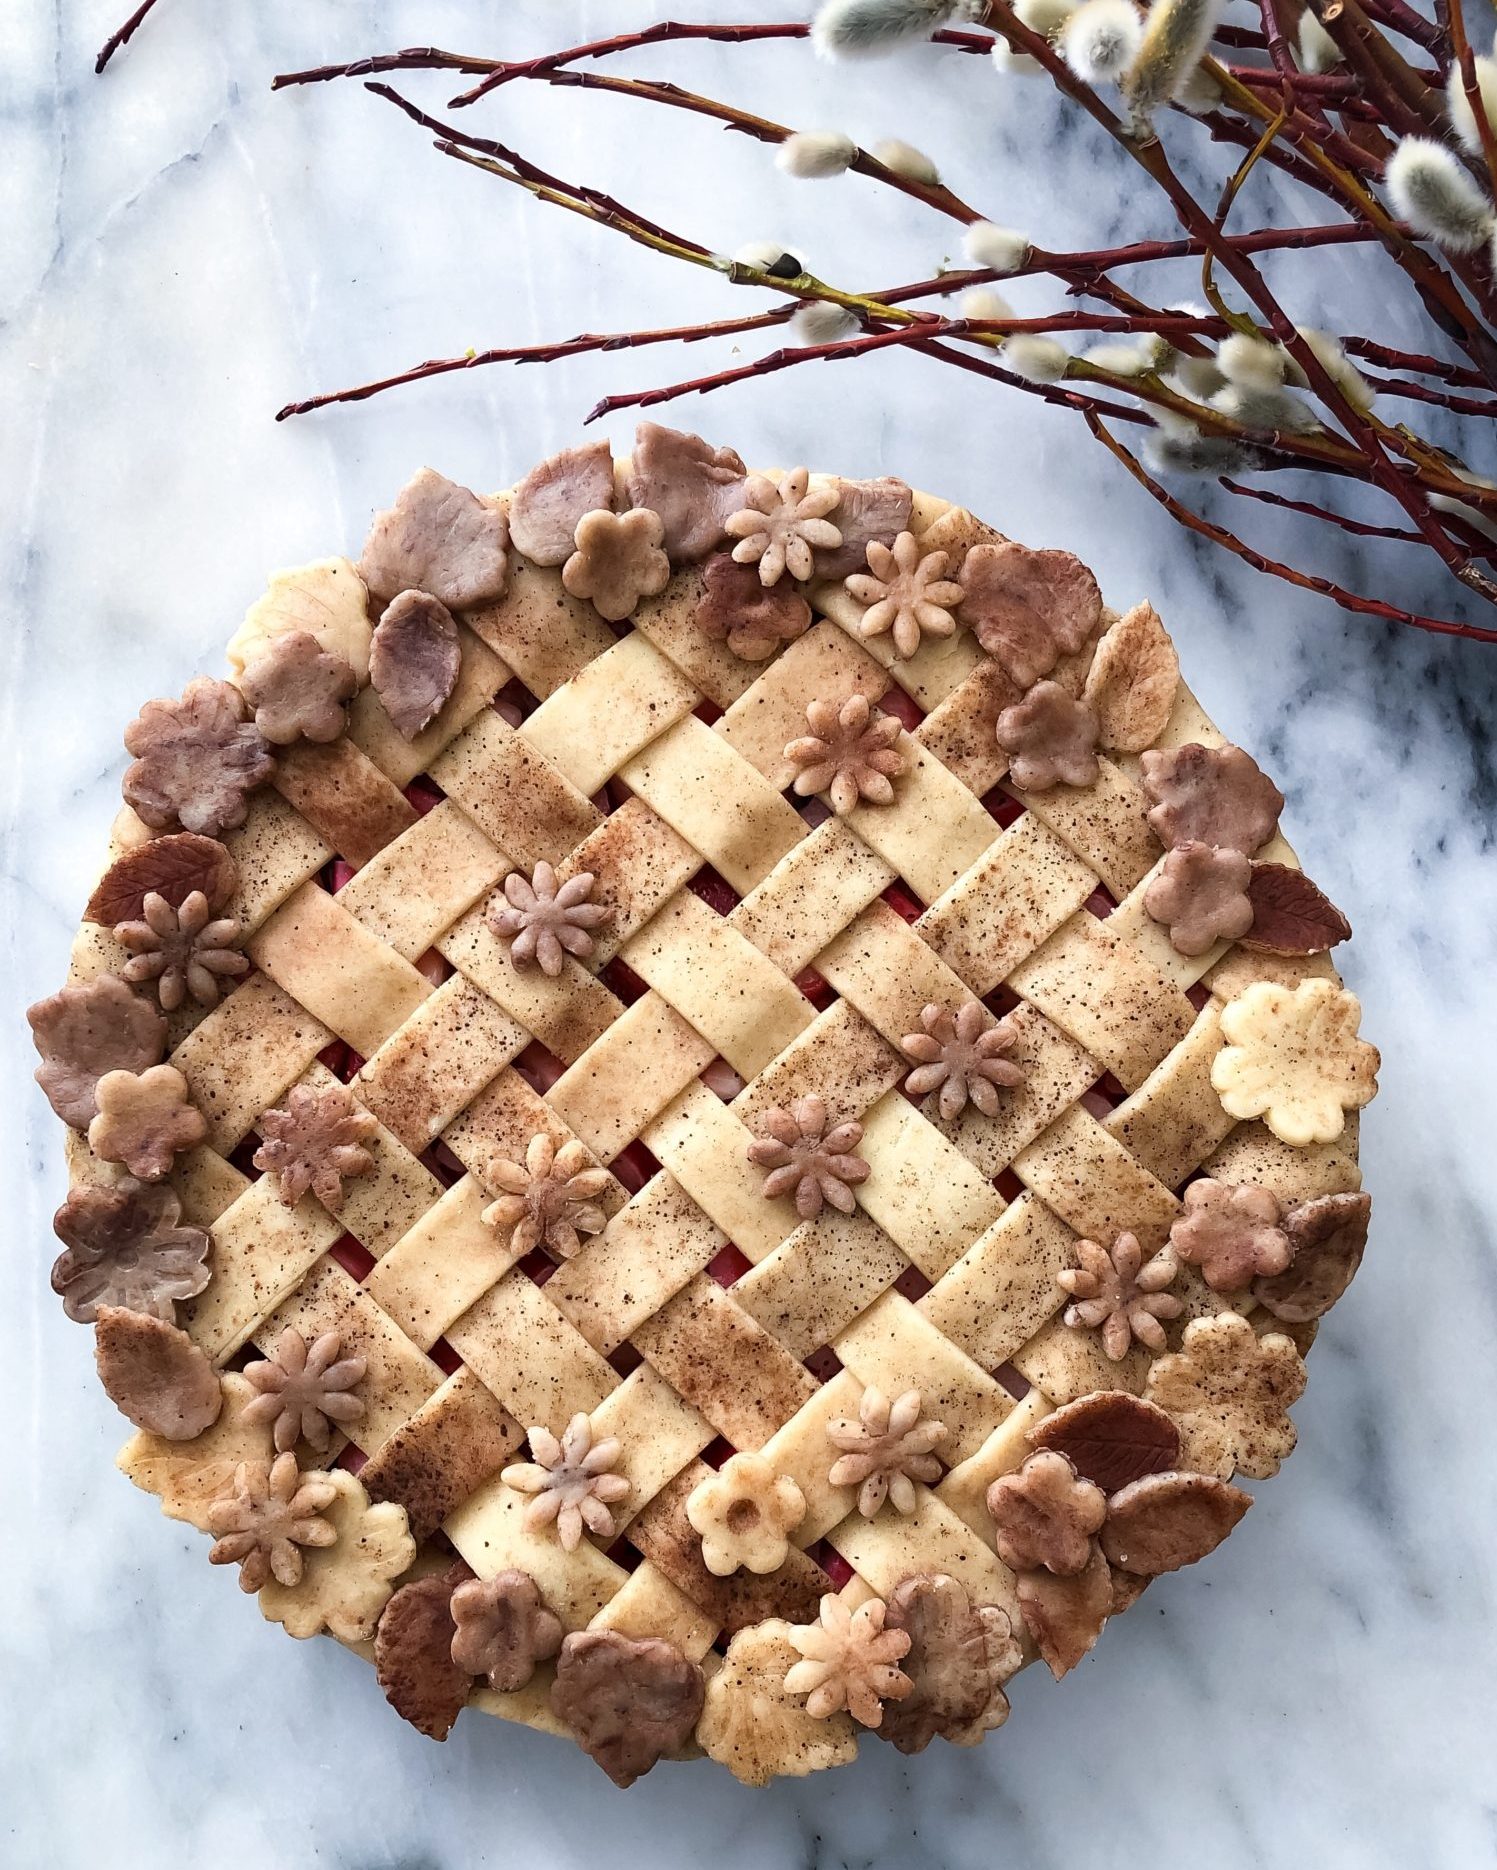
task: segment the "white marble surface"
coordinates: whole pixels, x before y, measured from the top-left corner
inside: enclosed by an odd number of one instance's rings
[[[938,1745],[912,1763],[875,1744],[853,1770],[751,1796],[714,1768],[663,1767],[626,1797],[563,1745],[470,1716],[441,1750],[391,1718],[364,1666],[328,1644],[292,1645],[110,1466],[122,1430],[45,1281],[62,1178],[58,1128],[33,1091],[21,1007],[54,987],[117,794],[119,731],[140,700],[209,668],[267,567],[358,545],[369,510],[424,460],[476,485],[499,486],[569,437],[598,393],[684,374],[680,353],[625,353],[548,370],[488,370],[279,428],[268,418],[283,399],[446,350],[739,309],[742,300],[448,163],[358,87],[270,96],[274,70],[416,41],[524,52],[654,16],[653,4],[169,0],[102,82],[90,54],[126,0],[7,0],[0,57],[0,760],[4,805],[6,1299],[0,1360],[0,1860],[12,1864],[439,1870],[482,1863],[865,1867],[1109,1864],[1476,1867],[1497,1857],[1492,1459],[1496,1325],[1492,1074],[1496,650],[1402,635],[1267,582],[1184,539],[1064,416],[911,360],[763,380],[677,412],[752,458],[898,472],[970,504],[1018,537],[1082,550],[1116,603],[1154,597],[1208,706],[1283,782],[1295,841],[1359,930],[1347,967],[1387,1066],[1363,1135],[1376,1234],[1363,1276],[1323,1333],[1298,1417],[1303,1447],[1221,1555],[1156,1589],[1066,1684],[1025,1675],[1010,1726],[975,1756]],[[953,53],[835,80],[796,49],[657,51],[629,68],[736,94],[791,122],[913,137],[989,212],[1054,244],[1138,225],[1116,166],[1036,88],[1017,90]],[[830,277],[917,277],[953,248],[943,231],[859,183],[792,184],[757,147],[698,123],[647,140],[651,118],[601,97],[509,91],[484,117],[492,130],[725,248],[761,233],[800,243]],[[1442,604],[1429,568],[1394,545],[1362,567],[1377,587]],[[408,87],[436,105],[454,88],[438,78]]]

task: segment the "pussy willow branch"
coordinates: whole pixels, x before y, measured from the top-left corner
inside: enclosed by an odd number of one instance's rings
[[[114,56],[133,36],[157,4],[157,0],[141,0],[141,4],[104,43],[96,57],[94,69],[96,75],[101,74]]]

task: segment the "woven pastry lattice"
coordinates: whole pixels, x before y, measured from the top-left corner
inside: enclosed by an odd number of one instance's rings
[[[275,774],[222,839],[238,875],[229,914],[251,967],[207,1010],[190,997],[169,1015],[166,1049],[207,1129],[170,1172],[187,1223],[211,1233],[210,1280],[175,1318],[224,1378],[224,1413],[194,1442],[138,1432],[121,1463],[175,1515],[206,1527],[238,1463],[272,1459],[269,1426],[241,1419],[253,1392],[239,1371],[295,1330],[363,1360],[361,1419],[300,1465],[356,1474],[370,1501],[402,1509],[418,1554],[405,1579],[433,1579],[436,1662],[448,1637],[450,1583],[523,1572],[565,1632],[619,1632],[620,1681],[656,1638],[708,1684],[699,1743],[751,1779],[848,1758],[859,1726],[782,1683],[824,1598],[889,1605],[912,1576],[957,1579],[968,1604],[1003,1611],[1015,1648],[976,1732],[946,1722],[918,1649],[905,1663],[949,1738],[976,1739],[1015,1660],[1065,1651],[1002,1548],[989,1489],[1032,1458],[1034,1432],[1060,1405],[1119,1391],[1173,1401],[1148,1343],[1066,1322],[1079,1240],[1164,1250],[1193,1180],[1270,1189],[1282,1210],[1358,1189],[1354,1109],[1331,1140],[1292,1140],[1230,1114],[1214,1083],[1224,1010],[1256,982],[1337,981],[1324,953],[1294,959],[1216,940],[1187,957],[1143,902],[1165,859],[1140,769],[1144,750],[1223,745],[1164,650],[1133,669],[1110,609],[1052,654],[1047,680],[1106,716],[1126,675],[1153,685],[1087,783],[1016,790],[994,724],[1035,685],[981,645],[955,602],[951,634],[859,629],[866,610],[839,577],[806,579],[807,626],[748,644],[702,625],[704,568],[673,549],[670,581],[616,623],[511,544],[503,596],[456,611],[461,672],[434,720],[407,738],[344,643],[361,685],[341,737],[277,747]],[[343,1080],[377,1125],[337,1212],[252,1166],[264,1113]],[[782,1560],[768,1570],[709,1570],[686,1502],[733,1451],[757,1453],[803,1497]],[[899,723],[893,792],[840,812],[792,788],[809,705],[861,697]],[[830,1424],[856,1422],[866,1393],[911,1393],[943,1431],[924,1473],[864,1514],[858,1484],[831,1484]],[[501,1471],[525,1460],[532,1427],[560,1437],[581,1413],[628,1488],[569,1548]],[[770,1116],[821,1099],[828,1128],[854,1123],[866,1175],[807,1218],[749,1154]],[[556,973],[514,964],[492,918],[508,876],[591,874],[605,915]],[[1006,1019],[1012,1072],[956,1113],[905,1088],[929,1013],[979,1002],[983,1028]],[[1233,1314],[1298,1365],[1317,1307],[1264,1309],[1243,1277],[1227,1296],[1182,1263],[1158,1321],[1177,1360],[1193,1321]],[[461,1703],[581,1738],[615,1770],[595,1706],[556,1695],[551,1642],[522,1687],[496,1690],[471,1671],[446,1691]],[[494,1215],[540,1136],[592,1172],[580,1231]],[[334,1547],[306,1554],[325,1601],[302,1618],[266,1603],[296,1633],[326,1627],[373,1652],[380,1612],[409,1549],[362,1604],[340,1605]],[[958,576],[970,550],[1002,536],[945,501],[917,494],[896,525]],[[1278,1459],[1223,1445],[1183,1406],[1175,1471],[1272,1473]],[[329,560],[273,587],[270,627],[319,630],[312,590],[359,572]],[[130,956],[107,926],[84,923],[72,954],[72,985],[123,972]],[[122,1179],[74,1130],[69,1163],[75,1190]],[[115,828],[112,862],[160,833],[127,808]],[[1116,1613],[1152,1572],[1118,1565],[1101,1568]],[[433,1659],[385,1618],[390,1645],[417,1674]],[[1242,1380],[1262,1413],[1263,1373],[1246,1356]],[[1296,866],[1277,833],[1257,861]],[[330,1514],[345,1540],[358,1532],[345,1498]],[[1064,1593],[1076,1566],[1032,1572]],[[668,1750],[693,1751],[689,1718]]]

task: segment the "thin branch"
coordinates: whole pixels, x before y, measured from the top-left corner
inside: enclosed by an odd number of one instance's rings
[[[157,0],[142,0],[140,4],[115,32],[107,39],[97,54],[94,69],[96,75],[101,75],[117,51],[127,44],[155,7]]]

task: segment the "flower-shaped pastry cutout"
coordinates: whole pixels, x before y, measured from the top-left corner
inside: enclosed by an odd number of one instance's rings
[[[346,1181],[371,1174],[375,1165],[369,1146],[377,1136],[379,1124],[344,1085],[313,1086],[297,1085],[288,1093],[284,1107],[263,1112],[257,1124],[262,1140],[253,1157],[254,1166],[277,1178],[277,1194],[284,1206],[293,1207],[309,1191],[332,1213],[342,1210]]]
[[[206,1354],[183,1331],[155,1316],[136,1310],[103,1305],[98,1307],[95,1348],[96,1365],[102,1386],[113,1403],[136,1427],[171,1442],[192,1441],[215,1423],[224,1404],[221,1382]]]
[[[167,1031],[165,1019],[115,975],[105,974],[80,985],[67,987],[30,1007],[27,1016],[41,1063],[34,1075],[57,1117],[76,1130],[85,1130],[97,1112],[96,1088],[102,1076],[116,1070],[141,1072],[157,1064],[164,1054]]]
[[[266,781],[274,769],[274,756],[258,728],[246,719],[244,701],[237,688],[226,682],[200,677],[190,681],[179,700],[149,700],[124,734],[125,748],[135,757],[122,782],[123,797],[146,825],[159,830],[180,824],[184,830],[214,837],[245,822],[250,793]]]
[[[118,923],[113,932],[116,940],[132,954],[121,973],[126,982],[151,985],[164,1013],[179,1010],[189,994],[197,1004],[210,1008],[218,1003],[224,979],[238,979],[249,971],[250,962],[236,947],[241,935],[240,923],[232,917],[213,917],[206,894],[193,890],[177,908],[159,894],[149,891],[143,898],[142,919]]]
[[[530,1138],[523,1166],[507,1159],[494,1160],[488,1171],[489,1179],[506,1191],[482,1212],[485,1224],[512,1228],[511,1249],[523,1255],[542,1243],[566,1258],[578,1252],[583,1238],[601,1233],[608,1219],[598,1200],[612,1180],[607,1171],[598,1166],[583,1144],[575,1139],[558,1146],[544,1131]]]
[[[564,587],[572,596],[590,600],[600,615],[612,623],[629,618],[643,597],[658,595],[670,580],[670,561],[662,548],[666,530],[659,515],[645,508],[635,508],[618,515],[604,508],[584,515],[575,528],[575,549],[563,565],[561,575]]]
[[[744,490],[745,505],[726,519],[726,532],[737,541],[732,550],[733,559],[742,564],[757,564],[760,578],[765,587],[776,585],[787,570],[794,580],[809,580],[815,572],[814,550],[840,547],[842,531],[825,517],[839,505],[840,495],[835,483],[809,490],[809,471],[801,466],[787,473],[778,483],[760,474],[750,478]]]
[[[903,775],[908,761],[897,745],[903,727],[896,716],[878,713],[863,694],[854,694],[839,704],[819,699],[809,702],[806,712],[809,734],[788,743],[784,756],[797,771],[792,788],[802,798],[825,791],[835,812],[843,817],[862,801],[886,806],[894,800],[893,780]]]
[[[948,1122],[960,1116],[969,1100],[982,1115],[996,1117],[1000,1106],[998,1089],[1014,1089],[1025,1082],[1025,1072],[1018,1064],[1004,1056],[1018,1042],[1019,1034],[1010,1017],[993,1022],[980,1002],[971,997],[954,1012],[936,1004],[928,1004],[921,1012],[922,1032],[904,1036],[900,1042],[905,1054],[918,1063],[905,1079],[905,1089],[916,1097],[939,1091],[938,1112]]]
[[[718,553],[708,560],[702,570],[702,594],[693,613],[696,625],[708,639],[725,642],[733,654],[746,661],[764,661],[785,644],[798,639],[811,625],[812,613],[808,602],[792,585],[782,583],[766,589],[753,566],[740,565],[727,553]]]
[[[921,1752],[937,1735],[962,1747],[978,1744],[984,1734],[1002,1725],[1010,1710],[1003,1686],[1019,1667],[1023,1656],[1006,1611],[994,1605],[973,1606],[963,1586],[949,1575],[926,1572],[904,1578],[887,1599],[886,1627],[907,1631],[912,1644],[901,1666],[913,1685],[905,1699],[887,1704],[879,1733],[905,1755]]]
[[[786,1695],[785,1680],[796,1661],[788,1622],[771,1618],[739,1630],[729,1642],[723,1664],[709,1677],[696,1737],[708,1756],[724,1765],[744,1784],[761,1787],[777,1776],[801,1776],[851,1762],[857,1751],[856,1728],[845,1712],[819,1719],[810,1714],[801,1700]]]
[[[1054,681],[1038,681],[1020,701],[1000,711],[994,728],[999,747],[1009,755],[1009,778],[1020,791],[1041,792],[1061,783],[1078,788],[1094,784],[1100,770],[1097,759],[1098,723],[1092,709]]]
[[[240,690],[254,713],[254,723],[261,736],[273,746],[289,746],[300,740],[326,744],[339,738],[347,729],[347,705],[359,687],[357,673],[345,659],[325,649],[312,633],[300,629],[273,638],[240,678]]]
[[[593,954],[594,940],[591,931],[602,925],[611,915],[609,907],[589,901],[596,880],[592,872],[580,872],[558,885],[555,868],[543,859],[536,864],[530,879],[517,870],[504,879],[505,904],[492,904],[485,915],[489,928],[509,945],[509,960],[517,970],[536,963],[552,979],[561,975],[565,953],[584,961]]]
[[[1378,1049],[1358,1037],[1361,1008],[1356,996],[1324,977],[1312,977],[1291,988],[1272,981],[1256,981],[1226,1005],[1220,1018],[1224,1044],[1211,1065],[1211,1082],[1227,1114],[1244,1122],[1261,1117],[1275,1136],[1293,1148],[1334,1141],[1343,1132],[1346,1110],[1364,1107],[1377,1092]]]
[[[575,1551],[581,1542],[584,1527],[605,1539],[612,1539],[617,1528],[609,1507],[627,1496],[631,1485],[625,1476],[612,1472],[623,1451],[615,1436],[595,1440],[591,1421],[585,1413],[575,1413],[560,1440],[544,1426],[531,1426],[527,1431],[533,1461],[509,1465],[500,1472],[502,1481],[516,1491],[532,1496],[524,1511],[524,1527],[535,1533],[553,1524],[564,1551]]]
[[[1199,1267],[1206,1282],[1215,1292],[1243,1292],[1256,1277],[1281,1274],[1291,1262],[1290,1240],[1281,1226],[1281,1208],[1278,1198],[1268,1189],[1248,1184],[1231,1185],[1204,1177],[1185,1188],[1182,1208],[1170,1228],[1170,1243],[1180,1261]]]
[[[948,553],[938,550],[923,553],[912,533],[901,531],[891,547],[872,540],[866,548],[868,570],[845,578],[846,591],[857,602],[867,606],[858,625],[858,633],[866,639],[889,633],[898,656],[908,659],[917,652],[925,636],[948,638],[956,632],[954,610],[964,598],[963,586],[947,578]]]
[[[761,1190],[768,1200],[793,1193],[797,1212],[803,1220],[813,1219],[827,1202],[842,1213],[851,1213],[856,1205],[853,1187],[868,1179],[870,1165],[855,1153],[864,1133],[860,1123],[848,1120],[828,1128],[829,1114],[823,1098],[812,1093],[797,1100],[788,1110],[776,1105],[763,1114],[759,1132],[747,1150],[750,1161],[769,1170]]]
[[[1131,1232],[1118,1234],[1110,1250],[1085,1238],[1076,1242],[1077,1266],[1057,1274],[1057,1282],[1075,1301],[1064,1310],[1063,1323],[1072,1329],[1100,1329],[1103,1352],[1115,1363],[1126,1357],[1135,1340],[1156,1352],[1164,1349],[1166,1343],[1162,1322],[1179,1318],[1184,1303],[1168,1291],[1178,1274],[1178,1262],[1168,1246],[1145,1262],[1140,1243]]]
[[[471,1676],[482,1678],[497,1693],[516,1693],[530,1682],[539,1663],[556,1655],[563,1640],[564,1626],[545,1603],[532,1576],[512,1567],[487,1580],[472,1579],[458,1586],[451,1597],[451,1612],[455,1628],[451,1646],[452,1661]]]
[[[1086,644],[1103,616],[1102,598],[1095,577],[1079,559],[1064,551],[1032,549],[1011,541],[973,546],[963,560],[959,578],[965,594],[963,615],[984,650],[993,656],[1020,688],[1027,690],[1049,673],[1063,654],[1074,654]]]
[[[246,1364],[243,1373],[258,1394],[245,1412],[248,1421],[270,1425],[276,1450],[282,1453],[293,1450],[302,1438],[318,1453],[327,1453],[333,1444],[334,1426],[348,1431],[365,1417],[365,1403],[353,1392],[367,1374],[366,1358],[342,1356],[342,1335],[336,1331],[321,1332],[310,1344],[299,1329],[289,1325],[280,1332],[271,1358]]]
[[[987,1489],[986,1504],[994,1523],[997,1555],[1015,1571],[1045,1570],[1058,1577],[1078,1576],[1086,1567],[1106,1516],[1106,1496],[1092,1482],[1080,1479],[1067,1458],[1050,1449],[1028,1455],[1020,1468],[997,1478]]]
[[[1296,1444],[1296,1431],[1287,1411],[1302,1394],[1307,1376],[1301,1355],[1288,1337],[1272,1332],[1260,1338],[1248,1321],[1233,1312],[1192,1320],[1185,1328],[1180,1351],[1157,1359],[1150,1369],[1144,1397],[1173,1415],[1181,1428],[1183,1444],[1182,1466],[1228,1480],[1235,1470],[1257,1480],[1271,1477]]]
[[[1249,932],[1255,912],[1247,891],[1253,866],[1247,856],[1232,847],[1214,847],[1190,841],[1168,851],[1159,872],[1147,886],[1143,901],[1148,916],[1167,927],[1170,941],[1177,952],[1188,957],[1202,955],[1218,941],[1232,941]]]
[[[789,1547],[788,1535],[804,1516],[806,1503],[801,1488],[789,1477],[777,1474],[772,1465],[759,1454],[740,1452],[730,1457],[718,1471],[708,1476],[688,1495],[685,1505],[686,1518],[701,1537],[702,1561],[715,1576],[725,1577],[742,1568],[759,1575],[774,1572],[785,1562]]]
[[[922,1415],[921,1391],[912,1388],[891,1401],[871,1385],[861,1393],[858,1419],[841,1418],[827,1422],[827,1439],[840,1455],[828,1472],[829,1485],[858,1487],[857,1511],[866,1519],[874,1518],[887,1497],[899,1514],[913,1514],[918,1502],[914,1482],[933,1484],[943,1471],[933,1451],[947,1437],[944,1423]]]
[[[103,1160],[122,1164],[134,1177],[147,1182],[161,1181],[170,1171],[177,1155],[202,1143],[207,1135],[207,1122],[191,1102],[186,1078],[174,1067],[163,1063],[138,1074],[126,1071],[107,1072],[96,1087],[97,1112],[88,1128],[89,1147]]]
[[[1250,856],[1274,835],[1284,800],[1281,792],[1243,749],[1232,745],[1210,748],[1194,742],[1177,747],[1144,751],[1140,762],[1143,789],[1152,802],[1147,820],[1166,849],[1191,842],[1236,850]]]
[[[409,741],[415,738],[430,724],[453,693],[461,671],[462,655],[457,626],[448,608],[429,593],[405,590],[386,608],[372,636],[370,658],[370,675],[373,688],[396,730]]]
[[[208,1509],[209,1529],[216,1541],[209,1554],[211,1564],[239,1564],[241,1590],[256,1592],[272,1577],[288,1587],[298,1583],[302,1574],[302,1547],[331,1545],[337,1537],[336,1528],[321,1515],[337,1495],[329,1476],[300,1471],[294,1454],[285,1453],[270,1462],[245,1462],[238,1467],[229,1491]]]
[[[573,1730],[582,1746],[618,1786],[627,1787],[663,1757],[679,1750],[691,1736],[704,1702],[702,1671],[671,1642],[657,1637],[634,1639],[616,1631],[603,1629],[569,1633],[562,1644],[550,1697],[552,1711]]]
[[[321,1516],[335,1529],[334,1542],[306,1549],[298,1582],[288,1586],[273,1575],[259,1592],[262,1616],[281,1624],[292,1637],[307,1638],[325,1630],[345,1644],[365,1641],[372,1637],[397,1579],[408,1570],[417,1555],[404,1507],[390,1502],[371,1503],[362,1482],[340,1467],[317,1477],[332,1484],[333,1498]]]
[[[173,1189],[130,1182],[115,1186],[78,1186],[54,1215],[54,1230],[67,1249],[53,1264],[50,1284],[63,1299],[65,1313],[77,1323],[95,1323],[100,1306],[113,1306],[150,1315],[166,1323],[175,1323],[177,1302],[194,1297],[205,1289],[211,1276],[207,1263],[211,1237],[201,1228],[181,1225],[181,1202]]]
[[[875,1597],[852,1609],[841,1597],[829,1593],[821,1598],[818,1623],[790,1627],[787,1639],[802,1659],[788,1671],[784,1684],[787,1694],[806,1695],[806,1712],[819,1720],[846,1710],[862,1726],[876,1730],[881,1724],[884,1701],[898,1701],[912,1692],[912,1683],[898,1666],[912,1645],[908,1630],[885,1627],[886,1604]]]

